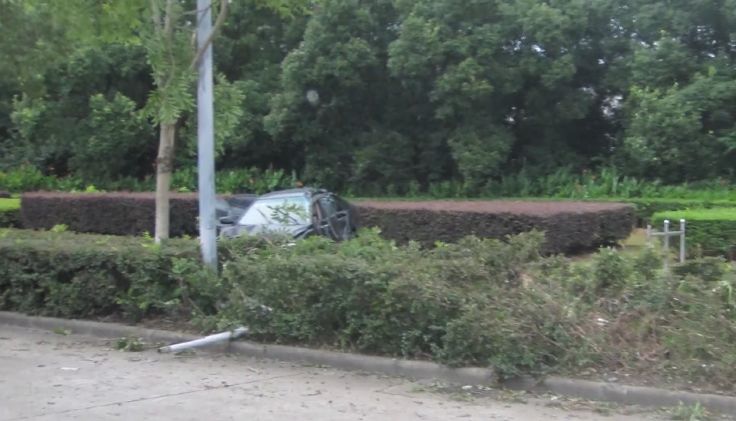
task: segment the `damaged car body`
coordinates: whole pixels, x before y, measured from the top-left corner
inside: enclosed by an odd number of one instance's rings
[[[350,205],[335,194],[325,190],[305,188],[268,193],[259,197],[248,206],[243,212],[231,211],[228,216],[220,218],[220,237],[225,238],[232,238],[244,235],[287,235],[296,239],[314,235],[326,236],[336,241],[351,239],[356,233],[355,216]]]

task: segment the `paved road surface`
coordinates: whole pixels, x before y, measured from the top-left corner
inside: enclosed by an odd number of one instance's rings
[[[550,399],[536,398],[519,403],[485,397],[468,398],[464,393],[441,393],[408,380],[346,372],[327,368],[311,367],[218,354],[179,356],[158,354],[154,351],[132,353],[111,349],[109,341],[72,335],[66,336],[49,332],[17,328],[0,325],[0,421],[25,420],[316,420],[521,420],[600,420],[613,421],[655,419],[655,414],[621,415],[602,415],[584,410],[567,410],[548,406]]]

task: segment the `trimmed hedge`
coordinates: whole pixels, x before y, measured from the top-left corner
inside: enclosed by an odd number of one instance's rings
[[[736,201],[718,200],[674,199],[664,198],[628,198],[624,199],[610,199],[617,202],[630,203],[636,207],[636,214],[638,225],[643,226],[649,222],[654,214],[660,212],[693,209],[730,208],[736,208]]]
[[[631,205],[614,203],[527,201],[441,201],[407,202],[364,201],[356,203],[360,226],[379,227],[385,237],[403,243],[414,241],[430,246],[438,242],[455,242],[468,235],[474,235],[484,238],[500,238],[533,230],[546,231],[546,240],[541,251],[548,253],[559,253],[583,251],[614,243],[629,236],[634,224],[634,209]]]
[[[155,222],[155,193],[64,193],[36,192],[23,194],[21,200],[21,220],[23,228],[36,229],[49,229],[56,225],[63,224],[74,232],[118,235],[139,235],[145,232],[153,233]],[[170,202],[170,236],[198,235],[198,198],[196,194],[172,194]]]
[[[660,229],[665,219],[671,220],[673,230],[678,229],[680,219],[686,219],[686,237],[688,245],[688,249],[692,250],[694,245],[707,255],[723,255],[736,260],[736,208],[714,208],[712,209],[697,209],[681,211],[669,211],[656,213],[652,216],[651,221],[655,228]]]
[[[671,378],[729,391],[736,380],[736,355],[732,346],[736,339],[736,315],[733,310],[734,266],[719,258],[691,261],[667,274],[661,271],[661,256],[648,247],[634,254],[604,248],[591,259],[580,263],[560,256],[540,258],[541,233],[532,232],[503,241],[470,237],[437,248],[400,247],[367,229],[356,239],[338,243],[317,236],[296,242],[248,237],[222,242],[227,261],[217,278],[196,260],[196,241],[175,239],[156,246],[151,239],[0,229],[0,309],[57,316],[136,320],[149,315],[198,325],[208,331],[246,325],[254,339],[274,343],[291,343],[408,358],[431,359],[453,366],[490,366],[502,377],[525,373],[545,374],[590,368],[600,373],[617,371],[642,375],[661,374],[664,364]]]
[[[20,227],[20,200],[12,198],[0,198],[0,228],[7,227]]]
[[[45,232],[7,229],[0,231],[0,310],[7,310],[61,317],[92,317],[114,315],[122,316],[129,320],[136,320],[148,314],[163,311],[166,302],[176,297],[178,284],[172,273],[175,257],[189,257],[195,260],[198,255],[196,242],[185,240],[170,240],[160,246],[144,239],[83,234]]]

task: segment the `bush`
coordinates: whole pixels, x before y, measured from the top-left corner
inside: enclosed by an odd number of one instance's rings
[[[561,303],[555,306],[534,292],[521,289],[523,267],[539,258],[538,250],[543,238],[541,233],[530,233],[511,238],[508,242],[470,237],[430,250],[421,248],[415,243],[403,248],[381,238],[376,231],[365,231],[356,239],[341,244],[319,237],[311,238],[291,245],[287,242],[251,248],[225,265],[222,277],[231,290],[229,298],[219,314],[220,328],[240,324],[248,325],[255,338],[267,341],[324,345],[364,352],[418,358],[431,358],[453,365],[495,365],[508,375],[522,371],[540,372],[564,360],[567,349],[584,347],[579,337],[572,332],[561,333],[571,324]],[[564,348],[550,350],[548,345],[549,337],[564,342]]]
[[[656,227],[660,227],[665,219],[671,220],[675,230],[679,220],[684,218],[687,222],[686,229],[686,237],[690,251],[695,247],[707,255],[722,255],[732,258],[736,258],[736,208],[715,208],[711,209],[697,209],[682,211],[659,212],[652,216],[652,224]]]
[[[605,248],[589,262],[574,263],[560,256],[542,259],[538,255],[542,237],[538,232],[510,238],[507,243],[470,237],[428,250],[413,242],[403,248],[380,238],[376,232],[363,232],[359,238],[339,244],[317,237],[293,244],[253,242],[241,246],[223,270],[224,291],[231,291],[218,310],[212,312],[209,326],[221,328],[244,324],[250,326],[256,339],[269,342],[307,344],[378,354],[432,359],[451,365],[494,366],[502,376],[570,370],[577,372],[588,366],[602,371],[625,370],[686,378],[692,377],[727,387],[736,379],[736,354],[728,350],[736,339],[736,301],[732,292],[736,284],[735,272],[721,261],[718,272],[710,271],[711,282],[692,275],[695,265],[667,275],[661,272],[661,257],[648,247],[636,256]],[[714,264],[705,260],[697,264],[703,267]]]
[[[5,228],[20,227],[20,200],[12,198],[0,198],[0,228]]]
[[[155,218],[155,195],[151,193],[96,193],[92,194],[70,193],[53,193],[41,192],[22,194],[21,218],[23,227],[31,229],[49,229],[56,225],[63,224],[68,226],[70,230],[77,232],[119,235],[137,235],[154,232]],[[196,194],[172,194],[170,202],[170,233],[172,237],[198,234],[198,200]]]
[[[629,205],[608,203],[529,201],[453,201],[395,202],[356,202],[360,226],[379,227],[386,238],[405,243],[411,240],[430,246],[438,242],[454,242],[468,235],[474,235],[485,238],[500,238],[533,230],[545,231],[547,240],[542,248],[545,253],[561,253],[595,249],[602,245],[613,244],[618,240],[626,238],[631,231],[634,221],[634,209]]]
[[[600,373],[618,372],[660,376],[730,389],[736,380],[736,304],[734,267],[721,259],[692,260],[668,273],[661,272],[661,256],[649,247],[636,256],[606,248],[589,260],[573,261],[560,256],[542,258],[538,255],[544,237],[538,231],[512,237],[504,241],[471,237],[430,249],[411,243],[403,247],[380,237],[376,231],[363,231],[359,237],[339,244],[318,236],[300,241],[243,237],[221,243],[222,276],[216,279],[196,260],[196,242],[173,239],[158,247],[148,239],[0,229],[0,309],[67,317],[122,316],[129,320],[163,314],[195,321],[209,330],[248,325],[255,339],[269,342],[290,343],[420,359],[431,359],[455,366],[494,366],[503,377],[522,373],[577,372],[589,367]]]
[[[18,230],[0,230],[0,309],[63,317],[92,317],[118,315],[130,320],[137,320],[152,313],[165,311],[171,303],[176,304],[178,284],[172,276],[172,262],[174,256],[193,258],[197,255],[196,242],[173,239],[160,247],[145,239],[101,236],[69,233],[33,232]]]

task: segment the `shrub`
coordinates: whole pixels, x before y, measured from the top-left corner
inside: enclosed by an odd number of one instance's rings
[[[664,220],[668,219],[673,222],[673,227],[677,227],[677,221],[684,218],[687,222],[687,231],[686,236],[690,251],[694,246],[707,255],[722,255],[732,258],[736,257],[736,220],[736,208],[715,208],[711,209],[698,209],[679,211],[658,212],[652,216],[652,224],[656,227],[661,226]]]
[[[49,229],[56,225],[65,224],[71,230],[76,232],[121,235],[137,235],[154,232],[155,206],[155,197],[153,193],[96,193],[92,194],[70,193],[54,193],[41,192],[22,194],[21,218],[23,227],[31,229]],[[196,235],[198,231],[197,219],[198,215],[197,194],[172,194],[170,202],[170,236]]]
[[[20,200],[12,198],[0,198],[0,228],[7,227],[5,228],[20,227]]]
[[[633,226],[634,212],[630,205],[609,203],[529,201],[445,201],[399,202],[364,201],[356,203],[360,226],[379,227],[385,237],[403,243],[412,240],[431,246],[437,242],[454,242],[468,235],[474,235],[485,238],[500,238],[533,230],[545,231],[547,240],[542,248],[545,253],[560,253],[594,249],[602,245],[612,244],[628,236]]]
[[[177,298],[177,284],[171,276],[173,256],[193,258],[197,255],[196,242],[181,240],[172,240],[159,247],[147,239],[115,237],[69,233],[33,232],[18,230],[2,230],[0,234],[0,309],[63,317],[89,317],[113,315],[123,316],[130,320],[136,320],[148,314],[166,310],[166,304]]]
[[[665,364],[677,367],[666,371],[668,375],[711,379],[723,387],[736,379],[736,354],[726,350],[733,343],[736,326],[733,270],[722,264],[716,281],[705,281],[692,275],[692,269],[667,275],[661,272],[661,257],[649,248],[634,256],[606,248],[589,262],[574,263],[560,256],[542,259],[537,256],[542,237],[536,232],[511,238],[506,242],[468,237],[455,244],[442,244],[432,249],[421,248],[414,242],[402,247],[380,238],[375,232],[363,232],[359,238],[339,244],[318,237],[295,243],[250,243],[234,254],[223,270],[223,281],[230,292],[210,326],[221,328],[244,324],[250,326],[256,339],[269,342],[309,344],[371,353],[417,358],[429,358],[451,365],[494,366],[502,376],[594,367],[601,370],[651,370],[652,375],[660,373]],[[700,335],[695,343],[687,337]]]
[[[317,237],[294,243],[277,243],[249,249],[225,265],[222,278],[232,291],[218,316],[221,328],[238,324],[249,325],[255,338],[268,341],[325,345],[364,352],[419,358],[431,358],[453,365],[495,365],[505,376],[520,372],[539,372],[561,363],[572,349],[580,351],[585,348],[584,341],[572,329],[573,322],[561,301],[554,303],[545,295],[522,287],[523,268],[539,258],[538,250],[543,239],[541,233],[528,233],[504,241],[468,237],[455,244],[445,244],[433,249],[421,249],[416,242],[401,248],[379,237],[376,231],[365,231],[356,239],[341,244]],[[549,349],[550,340],[559,342],[560,348]]]
[[[451,365],[495,366],[503,377],[516,374],[575,371],[593,367],[596,371],[660,375],[728,388],[736,381],[736,294],[736,272],[722,259],[692,260],[668,273],[661,272],[661,257],[648,247],[636,256],[607,248],[590,260],[572,261],[561,256],[539,257],[543,236],[535,231],[502,241],[469,237],[429,249],[412,242],[403,247],[380,237],[377,231],[363,231],[359,237],[339,244],[318,236],[297,242],[247,237],[222,242],[222,276],[216,279],[197,262],[195,241],[171,240],[158,247],[148,239],[0,229],[0,309],[68,317],[124,316],[129,320],[163,314],[195,320],[208,329],[248,325],[255,339],[272,342],[305,344],[412,358],[433,359]]]

